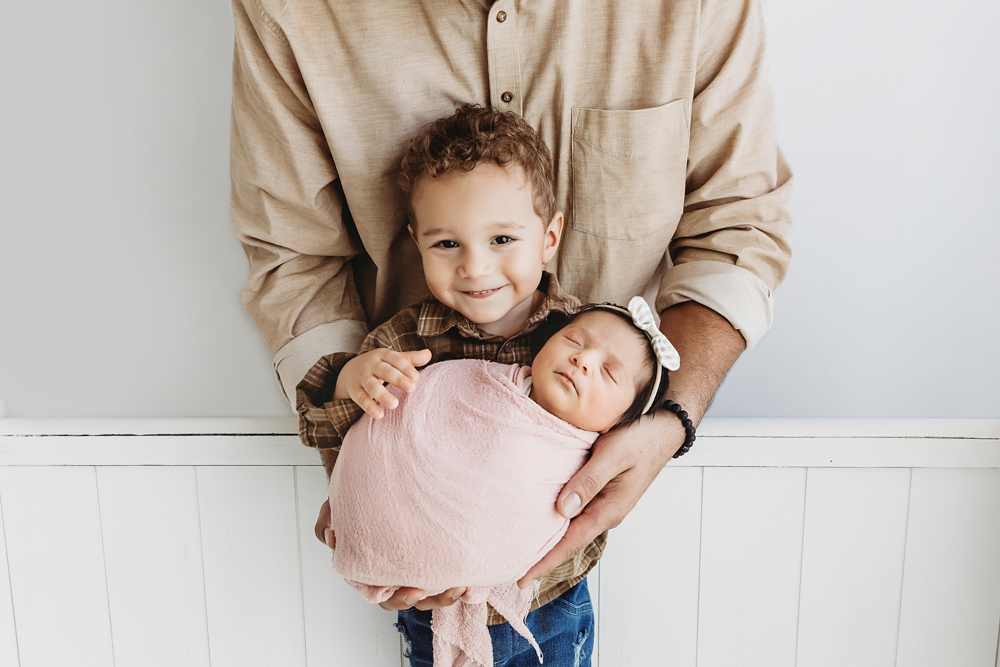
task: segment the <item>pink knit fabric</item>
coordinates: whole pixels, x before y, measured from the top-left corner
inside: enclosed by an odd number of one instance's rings
[[[597,434],[576,428],[542,409],[518,388],[531,369],[468,359],[433,364],[422,371],[415,390],[409,395],[390,387],[401,403],[378,421],[365,415],[348,433],[330,481],[331,524],[337,539],[332,561],[336,570],[372,604],[386,600],[401,586],[418,587],[433,596],[457,585],[470,587],[458,603],[433,612],[435,667],[470,665],[492,666],[492,647],[486,622],[488,602],[542,654],[523,621],[531,602],[532,590],[520,591],[515,584],[564,534],[569,524],[554,507],[561,488],[584,463]]]

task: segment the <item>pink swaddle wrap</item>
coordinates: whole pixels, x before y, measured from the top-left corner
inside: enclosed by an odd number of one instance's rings
[[[492,667],[492,647],[487,624],[487,601],[542,654],[523,621],[531,604],[532,590],[520,591],[514,583],[559,541],[569,522],[555,511],[555,502],[564,484],[581,468],[598,434],[579,429],[543,410],[518,388],[531,369],[475,360],[458,360],[434,364],[423,370],[411,395],[390,387],[401,403],[378,421],[365,416],[349,430],[330,481],[331,524],[337,539],[332,561],[337,571],[371,603],[385,601],[401,586],[418,587],[433,596],[457,585],[470,587],[458,603],[433,612],[435,667],[474,664]]]

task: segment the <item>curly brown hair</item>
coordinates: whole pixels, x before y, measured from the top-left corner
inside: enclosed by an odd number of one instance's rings
[[[531,185],[534,212],[547,224],[555,214],[555,203],[552,160],[548,148],[528,122],[514,113],[497,111],[474,104],[463,104],[453,115],[436,120],[411,139],[408,149],[402,161],[399,184],[405,194],[411,220],[413,222],[412,199],[414,189],[419,179],[425,176],[433,177],[460,170],[470,171],[481,162],[490,162],[502,167],[514,165],[522,168]]]

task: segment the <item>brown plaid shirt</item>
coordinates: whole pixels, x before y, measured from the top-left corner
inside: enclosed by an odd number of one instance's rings
[[[370,333],[362,345],[359,355],[379,347],[402,351],[432,350],[431,363],[452,359],[480,359],[509,364],[514,363],[528,365],[547,340],[581,309],[581,303],[575,297],[562,293],[554,276],[544,272],[539,289],[546,292],[545,299],[520,332],[506,339],[483,332],[474,322],[431,297],[408,307]],[[324,357],[311,368],[297,387],[297,404],[301,440],[310,447],[339,449],[348,430],[365,413],[351,399],[331,400],[340,370],[355,354],[335,353]],[[607,536],[605,531],[575,557],[563,563],[540,581],[539,597],[532,606],[533,610],[553,600],[583,579],[602,556]],[[503,623],[504,619],[491,608],[488,620],[489,625]]]

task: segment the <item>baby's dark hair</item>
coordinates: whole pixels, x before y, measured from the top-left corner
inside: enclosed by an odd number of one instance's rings
[[[407,151],[402,160],[399,184],[405,194],[412,221],[412,199],[414,188],[421,177],[433,177],[456,171],[472,171],[480,162],[492,163],[501,167],[518,166],[523,170],[530,184],[534,211],[546,225],[555,213],[555,202],[552,158],[548,148],[529,123],[515,113],[498,111],[473,104],[463,104],[452,115],[437,120],[426,126],[411,140]]]
[[[655,388],[655,394],[649,412],[652,413],[661,408],[665,401],[669,383],[666,369],[661,369],[661,378],[659,383],[654,389],[654,384],[656,380],[656,369],[659,362],[656,356],[651,342],[645,333],[635,325],[630,316],[615,304],[591,304],[579,312],[576,316],[595,311],[611,313],[619,317],[630,325],[630,329],[639,341],[643,341],[643,348],[646,352],[642,368],[644,375],[641,381],[636,381],[637,389],[634,401],[621,416],[612,428],[627,425],[637,420],[644,414],[643,409],[650,400],[650,396]],[[602,306],[613,306],[613,308],[603,308]]]

